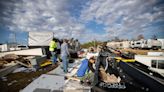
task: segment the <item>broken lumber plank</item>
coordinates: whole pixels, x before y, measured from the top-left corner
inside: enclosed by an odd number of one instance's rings
[[[80,79],[75,77],[66,76],[66,77],[68,80],[72,80],[79,81],[80,83]]]
[[[0,77],[6,76],[6,75],[10,73],[16,69],[20,67],[20,65],[18,64],[14,64],[16,65],[6,67],[6,68],[0,70]]]
[[[30,68],[32,67],[28,65],[18,61],[15,61],[16,63],[26,67]]]
[[[33,55],[40,56],[44,55],[43,52],[42,48],[36,48],[34,49],[29,49],[17,51],[3,52],[0,53],[0,57],[2,57],[8,54],[12,54],[21,55]]]

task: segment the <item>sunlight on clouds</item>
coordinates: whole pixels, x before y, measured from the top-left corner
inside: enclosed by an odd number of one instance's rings
[[[62,38],[69,38],[73,37],[79,39],[84,42],[96,39],[97,40],[107,40],[113,38],[117,36],[121,38],[130,38],[137,34],[144,33],[152,33],[149,31],[155,31],[150,29],[153,23],[163,22],[164,16],[163,8],[156,4],[161,0],[88,0],[77,1],[75,0],[19,0],[19,2],[16,0],[2,0],[1,3],[4,6],[8,6],[4,8],[1,8],[1,20],[10,30],[15,31],[52,31],[55,33],[55,37]],[[101,34],[90,28],[86,27],[86,23],[91,22],[89,21],[93,21],[97,23],[95,23],[104,25],[103,29],[105,30],[105,33]],[[157,32],[162,32],[163,26],[159,26]],[[95,24],[95,29],[97,27]]]
[[[144,31],[152,31],[150,30],[143,30],[143,28],[158,20],[164,21],[162,20],[164,19],[160,18],[160,17],[164,16],[164,14],[162,10],[159,10],[155,6],[155,4],[159,1],[157,0],[94,0],[90,1],[87,7],[86,7],[82,10],[81,19],[86,22],[91,20],[95,20],[97,23],[101,23],[104,24],[109,27],[106,28],[106,33],[110,36],[112,37],[114,32],[114,36],[124,37],[123,36],[122,34],[126,33],[126,35],[130,35],[127,33],[131,33],[131,31],[134,31],[132,35],[138,34],[143,32]],[[118,25],[116,24],[120,24],[120,26],[118,29]],[[155,8],[156,10],[153,10],[154,6]],[[156,11],[157,9],[158,11]],[[121,17],[123,18],[120,18]]]

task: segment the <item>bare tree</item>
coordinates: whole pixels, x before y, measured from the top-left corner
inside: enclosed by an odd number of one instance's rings
[[[119,37],[115,37],[114,40],[114,41],[119,42],[120,41]]]
[[[156,35],[152,35],[152,38],[150,39],[157,40],[157,36]]]
[[[139,40],[144,39],[144,36],[141,34],[137,36],[138,41]]]

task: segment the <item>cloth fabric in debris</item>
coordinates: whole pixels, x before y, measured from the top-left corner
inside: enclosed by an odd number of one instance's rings
[[[91,85],[95,84],[93,83],[94,81],[94,73],[92,71],[91,73],[87,73],[84,77],[80,78],[80,79],[83,84]]]
[[[77,76],[80,77],[84,76],[87,70],[89,71],[88,62],[89,62],[88,59],[84,59],[84,61],[83,59],[80,67],[77,72]]]
[[[98,55],[98,53],[87,53],[86,58],[87,59],[89,59],[94,56],[95,57],[99,56]]]

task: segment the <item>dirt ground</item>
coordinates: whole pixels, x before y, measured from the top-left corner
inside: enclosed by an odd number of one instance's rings
[[[0,81],[0,92],[18,92],[22,89],[24,88],[29,84],[35,79],[41,75],[42,74],[44,74],[56,68],[58,65],[53,65],[55,66],[49,65],[51,66],[48,66],[38,70],[39,71],[26,73],[24,72],[14,73],[8,74],[10,75],[4,76],[8,79],[5,81],[4,82],[1,78]]]
[[[147,55],[147,52],[164,52],[164,50],[147,50],[135,49],[120,49],[121,51],[126,52],[130,52],[135,53],[139,55]]]

